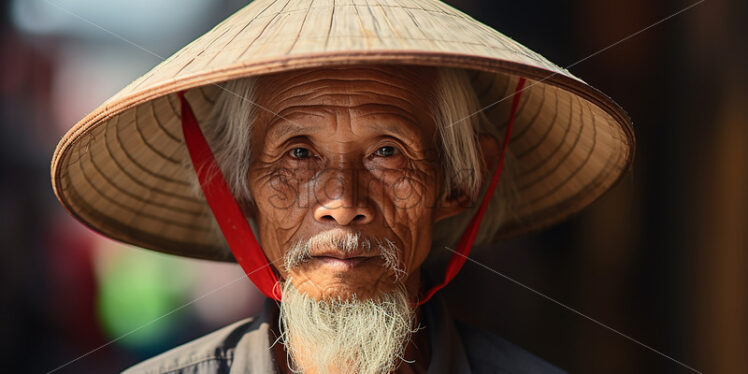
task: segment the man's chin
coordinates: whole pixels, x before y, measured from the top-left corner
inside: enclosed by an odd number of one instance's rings
[[[380,290],[362,287],[359,285],[351,285],[343,283],[335,283],[337,284],[327,286],[323,288],[315,287],[299,287],[298,291],[317,301],[361,301],[376,300],[380,298],[390,290]]]
[[[325,300],[358,300],[362,301],[378,299],[384,295],[390,293],[400,286],[393,281],[380,279],[383,277],[373,277],[368,274],[360,274],[356,272],[338,272],[331,275],[328,273],[319,275],[314,273],[307,273],[291,274],[292,281],[296,289],[300,292],[318,301]]]

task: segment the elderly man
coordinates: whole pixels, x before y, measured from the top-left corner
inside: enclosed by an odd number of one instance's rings
[[[129,369],[133,373],[303,372],[308,373],[442,373],[557,372],[554,367],[489,333],[455,323],[436,292],[457,275],[473,244],[548,226],[582,209],[614,184],[631,161],[634,138],[626,115],[607,97],[503,35],[436,1],[365,2],[265,1],[252,3],[122,91],[74,127],[61,142],[53,160],[53,183],[60,201],[81,221],[110,237],[147,248],[194,257],[237,262],[268,299],[262,315],[236,323]]]

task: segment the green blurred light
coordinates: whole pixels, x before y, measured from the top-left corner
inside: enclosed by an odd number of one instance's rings
[[[119,253],[99,274],[99,290],[98,306],[100,320],[106,333],[113,339],[122,337],[117,343],[133,349],[147,349],[162,344],[173,334],[184,314],[184,309],[169,314],[184,303],[187,296],[189,281],[185,268],[186,264],[175,258],[139,250],[126,250]]]

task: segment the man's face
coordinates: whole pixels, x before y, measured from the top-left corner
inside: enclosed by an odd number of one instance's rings
[[[395,275],[376,251],[356,250],[350,254],[334,246],[310,246],[310,259],[288,269],[283,267],[284,255],[295,245],[322,233],[338,234],[355,233],[375,243],[390,241],[398,248],[397,257],[411,293],[418,287],[418,270],[430,250],[433,223],[457,212],[455,208],[447,208],[440,202],[442,178],[437,154],[435,126],[430,114],[428,101],[434,76],[426,69],[387,67],[350,67],[341,69],[308,70],[265,76],[258,79],[257,102],[261,106],[252,133],[252,157],[248,179],[255,206],[250,208],[258,227],[261,243],[268,258],[285,280],[291,277],[293,285],[299,290],[318,300],[338,297],[346,299],[355,294],[360,299],[368,299],[389,291],[396,286]]]

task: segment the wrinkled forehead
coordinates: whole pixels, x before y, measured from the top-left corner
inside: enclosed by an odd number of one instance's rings
[[[317,110],[328,108],[332,110],[341,108],[367,111],[375,111],[379,109],[397,111],[413,116],[415,121],[430,120],[430,108],[433,101],[433,86],[436,76],[435,69],[426,67],[383,65],[376,66],[353,66],[307,69],[262,76],[257,79],[256,92],[258,103],[270,109],[267,113],[281,114],[291,108],[313,108]],[[274,121],[266,116],[265,120]]]

